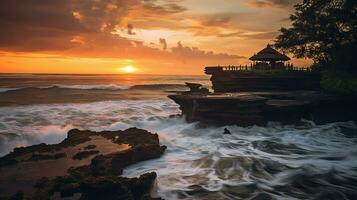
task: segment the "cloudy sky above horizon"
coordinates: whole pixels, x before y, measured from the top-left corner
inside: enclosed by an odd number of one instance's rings
[[[0,72],[31,73],[120,73],[121,68],[127,66],[133,66],[138,69],[137,73],[150,74],[203,74],[202,68],[207,65],[247,64],[250,56],[265,47],[267,43],[272,43],[281,27],[290,25],[289,16],[293,11],[293,6],[300,0],[1,0],[0,8]],[[306,60],[293,60],[296,65],[304,66],[310,63]]]

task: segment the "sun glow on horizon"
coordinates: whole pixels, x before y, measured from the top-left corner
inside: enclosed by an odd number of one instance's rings
[[[297,0],[286,1],[270,0],[251,1],[245,0],[188,0],[182,1],[172,0],[168,3],[164,1],[103,1],[98,0],[85,3],[78,1],[65,1],[61,4],[57,4],[50,1],[44,5],[39,1],[23,1],[20,11],[12,1],[0,1],[2,6],[8,8],[10,12],[2,13],[0,23],[6,26],[1,32],[0,47],[0,73],[90,74],[122,74],[126,75],[145,74],[190,75],[205,75],[203,67],[216,65],[227,66],[248,65],[252,62],[248,59],[274,40],[278,34],[281,27],[289,27],[291,23],[288,18],[293,12],[293,5]],[[290,62],[299,67],[308,67],[314,62],[309,59],[294,59]],[[37,18],[42,20],[39,27]],[[268,2],[262,6],[261,2]]]
[[[120,71],[126,73],[133,73],[138,70],[136,69],[138,68],[136,68],[131,65],[126,65],[128,66],[125,66],[121,68],[119,68]]]

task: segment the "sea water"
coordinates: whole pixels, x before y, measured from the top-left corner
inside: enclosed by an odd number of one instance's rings
[[[355,121],[339,122],[317,125],[312,121],[304,121],[303,125],[282,125],[276,122],[271,122],[266,127],[256,126],[245,127],[235,126],[216,127],[212,126],[199,126],[195,123],[188,123],[179,115],[180,111],[177,105],[166,96],[172,92],[185,90],[184,82],[198,82],[209,87],[209,76],[163,76],[141,75],[32,75],[26,74],[8,75],[0,75],[0,156],[9,153],[14,147],[25,146],[41,143],[57,143],[64,139],[68,130],[75,128],[98,131],[105,130],[121,130],[131,127],[143,128],[159,134],[161,144],[168,147],[164,155],[160,158],[138,163],[126,168],[123,176],[134,177],[147,172],[156,171],[158,175],[155,195],[168,199],[335,199],[357,199],[357,127]],[[225,127],[233,134],[229,135],[222,134]]]

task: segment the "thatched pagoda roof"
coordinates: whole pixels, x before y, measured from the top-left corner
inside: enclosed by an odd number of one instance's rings
[[[267,47],[262,50],[256,54],[249,58],[250,60],[255,61],[287,61],[291,59],[287,56],[281,53],[274,49],[268,44]]]

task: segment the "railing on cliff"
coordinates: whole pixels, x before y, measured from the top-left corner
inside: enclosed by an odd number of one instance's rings
[[[257,65],[241,65],[237,66],[209,66],[205,67],[205,73],[207,74],[211,74],[223,72],[230,72],[249,71],[264,71],[262,70],[271,71],[276,70],[285,71],[289,71],[306,72],[310,72],[313,70],[309,67],[295,67],[292,65],[285,65],[280,69],[276,69],[272,68],[269,66],[260,66],[258,70],[256,66]]]

